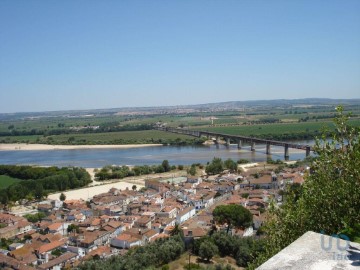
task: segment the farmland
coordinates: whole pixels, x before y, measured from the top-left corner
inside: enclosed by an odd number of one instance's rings
[[[178,127],[232,134],[282,140],[305,139],[311,139],[320,134],[323,127],[333,128],[332,119],[335,115],[334,107],[341,101],[326,100],[321,104],[317,104],[318,100],[292,101],[279,101],[263,101],[243,103],[236,102],[202,105],[195,105],[182,108],[174,107],[117,109],[82,111],[32,113],[6,114],[0,115],[0,143],[35,143],[57,145],[61,144],[70,145],[123,144],[151,144],[155,143],[179,145],[200,143],[203,141],[184,135],[173,134],[152,130],[155,124],[164,124],[168,127]],[[353,113],[350,123],[355,126],[360,127],[360,100],[347,101],[348,105],[344,106],[344,111]]]
[[[321,122],[311,122],[289,123],[260,124],[254,125],[229,126],[198,128],[198,130],[202,130],[206,131],[223,133],[227,134],[260,137],[264,137],[268,136],[271,137],[274,135],[299,134],[303,133],[316,135],[321,133],[323,129],[332,130],[334,129],[334,125],[332,121],[325,121]],[[360,119],[355,119],[348,122],[353,126],[360,127]]]

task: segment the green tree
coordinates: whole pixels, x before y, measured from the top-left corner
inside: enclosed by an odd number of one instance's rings
[[[42,218],[46,217],[46,215],[44,213],[40,212],[39,213],[33,214],[28,214],[24,216],[28,221],[34,223],[38,222],[42,220]]]
[[[34,193],[36,199],[41,200],[43,198],[44,194],[44,190],[43,186],[39,183],[37,184],[36,185]]]
[[[235,172],[237,171],[237,167],[238,167],[236,162],[231,159],[228,159],[224,161],[224,165],[226,169],[230,170],[231,172]]]
[[[214,219],[217,223],[222,224],[227,224],[227,234],[232,226],[239,228],[244,228],[249,227],[252,223],[253,218],[251,212],[247,209],[240,205],[231,204],[229,205],[221,205],[216,207],[213,212]]]
[[[188,171],[189,174],[193,176],[197,175],[196,174],[196,167],[194,163],[193,166],[192,164]]]
[[[246,164],[250,162],[249,160],[245,159],[240,159],[236,162],[239,164]]]
[[[207,174],[218,174],[224,171],[224,166],[223,161],[219,158],[214,157],[211,163],[206,166],[205,170]]]
[[[67,232],[70,233],[74,232],[79,233],[80,233],[80,231],[79,226],[78,226],[74,224],[70,224],[67,229]]]
[[[63,193],[61,193],[59,198],[61,202],[62,201],[65,201],[66,199],[66,195]]]
[[[329,142],[326,136],[327,132],[324,131],[322,137],[316,140],[315,152],[318,156],[311,166],[311,174],[307,177],[300,191],[290,192],[286,194],[286,201],[281,208],[272,207],[269,213],[270,215],[265,227],[265,231],[267,235],[266,251],[261,258],[257,261],[255,265],[261,263],[291,243],[307,231],[323,232],[330,235],[350,231],[357,227],[360,222],[360,172],[359,168],[360,160],[360,154],[359,131],[347,125],[349,115],[344,115],[342,107],[337,107],[337,115],[334,120],[336,129]]]
[[[169,164],[168,160],[163,160],[162,165],[162,166],[164,170],[164,172],[166,172],[170,171],[171,168]]]
[[[183,231],[181,227],[177,222],[174,226],[174,228],[170,231],[169,235],[170,233],[170,236],[174,236],[179,235],[182,237],[183,237]]]
[[[219,253],[218,247],[211,241],[203,241],[205,242],[201,243],[199,250],[199,256],[204,260],[205,258],[208,262],[209,261],[213,258],[212,257]]]

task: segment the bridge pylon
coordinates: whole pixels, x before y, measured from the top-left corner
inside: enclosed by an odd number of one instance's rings
[[[238,140],[237,147],[239,149],[243,148],[242,147],[242,140]]]
[[[267,155],[271,155],[271,145],[268,141],[266,144],[266,153]]]
[[[251,144],[251,151],[255,151],[255,142],[252,141]]]

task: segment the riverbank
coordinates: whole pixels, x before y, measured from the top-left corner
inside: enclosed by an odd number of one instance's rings
[[[116,145],[58,145],[36,144],[28,144],[20,143],[18,144],[0,144],[0,151],[12,151],[12,150],[16,151],[21,150],[26,151],[26,150],[30,151],[43,150],[66,150],[87,149],[119,149],[140,148],[145,147],[162,146],[162,144],[138,144]]]

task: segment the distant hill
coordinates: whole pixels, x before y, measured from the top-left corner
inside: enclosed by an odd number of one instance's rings
[[[97,116],[119,114],[123,115],[162,114],[190,113],[199,112],[209,112],[239,110],[260,107],[266,108],[279,107],[287,108],[301,106],[333,106],[341,104],[341,105],[354,106],[360,105],[360,99],[339,99],[317,98],[307,98],[303,99],[287,99],[265,100],[232,101],[190,105],[167,106],[151,107],[130,107],[101,109],[79,110],[56,111],[38,112],[12,113],[0,113],[0,120],[7,120],[25,118],[57,117],[80,117]]]

